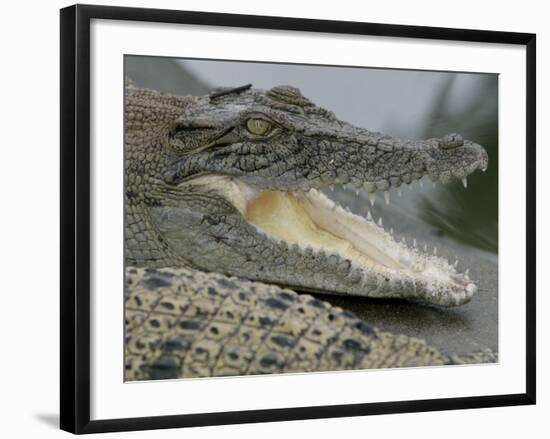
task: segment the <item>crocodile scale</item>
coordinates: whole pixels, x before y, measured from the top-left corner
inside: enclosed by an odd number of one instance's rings
[[[125,319],[126,323],[125,378],[130,381],[141,380],[295,372],[303,372],[450,364],[451,360],[419,339],[378,331],[349,312],[306,294],[300,294],[276,286],[182,268],[151,269],[129,267],[126,272],[126,300]]]

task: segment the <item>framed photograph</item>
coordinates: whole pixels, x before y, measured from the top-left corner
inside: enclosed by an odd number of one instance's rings
[[[194,12],[77,5],[61,10],[61,429],[84,433],[535,404],[535,34]]]

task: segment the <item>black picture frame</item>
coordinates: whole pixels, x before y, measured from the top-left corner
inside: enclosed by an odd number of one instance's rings
[[[60,31],[61,109],[60,115],[61,129],[61,280],[60,423],[63,430],[75,433],[89,433],[291,420],[299,420],[329,417],[340,417],[534,404],[536,399],[535,279],[536,251],[535,205],[536,115],[536,38],[535,34],[322,20],[119,7],[76,5],[61,9]],[[527,239],[526,358],[526,393],[503,395],[291,408],[214,413],[188,414],[120,419],[90,420],[90,133],[90,23],[92,19],[118,20],[266,29],[444,40],[522,45],[526,47],[526,99],[527,191],[526,197]]]

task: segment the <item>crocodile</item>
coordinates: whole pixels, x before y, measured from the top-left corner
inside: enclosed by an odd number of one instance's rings
[[[306,293],[342,294],[375,298],[398,298],[439,306],[457,306],[469,302],[477,290],[475,283],[444,259],[398,241],[367,213],[364,218],[343,208],[328,195],[335,185],[367,194],[372,205],[380,193],[388,204],[391,191],[426,177],[446,184],[455,178],[466,184],[469,173],[487,168],[488,158],[483,147],[455,133],[424,140],[403,140],[354,126],[337,118],[334,113],[313,103],[293,86],[277,86],[265,91],[247,86],[221,89],[205,96],[177,96],[139,88],[130,83],[125,88],[125,317],[126,323],[125,380],[138,380],[449,364],[480,361],[493,358],[491,353],[452,359],[419,339],[380,331],[352,314]]]

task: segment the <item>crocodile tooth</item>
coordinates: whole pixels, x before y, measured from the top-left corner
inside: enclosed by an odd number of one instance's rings
[[[419,183],[419,185],[422,189],[424,186],[422,179],[419,179],[418,181]]]
[[[330,184],[332,185],[329,185],[330,190],[333,191],[334,191],[334,185]]]
[[[468,280],[469,278],[469,270],[468,268],[465,272],[465,276]]]
[[[378,190],[382,191],[386,191],[389,187],[390,185],[388,181],[386,180],[380,180],[376,182],[376,186]]]
[[[378,223],[379,227],[383,228],[383,224],[382,217],[379,217]]]
[[[434,256],[437,256],[437,249],[438,248],[434,247],[433,252]]]
[[[413,247],[416,248],[417,248],[417,243],[416,239],[413,239]]]
[[[390,228],[390,233],[393,237],[394,232],[393,228]]]
[[[444,184],[448,184],[451,180],[451,173],[448,171],[444,171],[443,173],[442,171],[439,177],[440,181]]]
[[[363,185],[364,187],[369,193],[377,191],[376,190],[376,186],[374,183],[370,182],[365,182]]]
[[[458,260],[457,258],[453,264],[453,267],[456,268],[457,268],[458,264]]]
[[[359,197],[359,191],[360,193],[359,189],[356,188],[355,191],[356,197]]]
[[[467,189],[467,178],[465,177],[463,178],[462,179],[462,183],[465,189],[466,187]]]
[[[424,244],[424,248],[423,248],[425,253],[427,253],[428,249],[427,244]]]
[[[384,198],[387,206],[388,204],[389,206],[390,200],[390,196],[389,191],[385,190],[387,191],[384,191]]]
[[[369,209],[367,216],[367,219],[370,221],[374,220],[373,219],[370,211]]]
[[[376,198],[375,193],[371,192],[369,194],[369,198],[371,206],[374,206]]]

